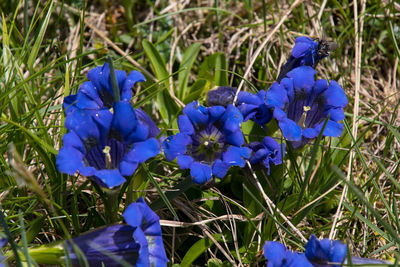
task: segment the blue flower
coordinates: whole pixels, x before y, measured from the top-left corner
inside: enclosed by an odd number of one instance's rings
[[[267,95],[266,91],[262,90],[255,94],[251,93],[242,91],[238,93],[238,99],[237,104],[238,108],[243,115],[245,122],[249,119],[253,120],[253,121],[262,126],[263,126],[270,121],[272,117],[272,113],[270,107],[266,103],[266,99]]]
[[[337,267],[340,265],[329,265],[328,262],[335,263],[342,263],[346,257],[347,249],[346,245],[340,241],[327,239],[318,240],[316,236],[312,234],[308,242],[305,247],[305,254],[309,261],[313,262],[313,265],[317,267],[329,266],[333,266]]]
[[[231,104],[226,107],[220,106],[205,107],[200,105],[196,101],[187,105],[183,111],[184,115],[180,115],[178,119],[178,125],[181,132],[169,137],[162,144],[164,151],[167,160],[172,161],[176,158],[179,166],[183,169],[189,169],[195,183],[202,184],[211,179],[212,175],[220,178],[224,177],[231,166],[237,166],[244,167],[246,159],[250,158],[251,150],[246,147],[242,147],[244,140],[240,127],[243,117],[239,110]]]
[[[257,164],[262,163],[267,170],[267,173],[270,174],[270,164],[278,165],[282,163],[282,156],[284,156],[285,150],[285,144],[280,145],[274,138],[268,136],[264,138],[262,143],[258,142],[251,142],[248,146],[253,152],[250,162],[252,164]]]
[[[325,121],[329,115],[329,119],[323,133],[324,136],[340,137],[343,129],[343,124],[338,122],[344,119],[344,115],[343,108],[347,105],[348,101],[346,96],[342,88],[336,81],[332,81],[328,84],[325,79],[314,81],[315,70],[307,66],[302,66],[291,71],[287,74],[288,78],[284,78],[280,83],[275,82],[268,90],[266,104],[274,108],[273,117],[277,119],[281,130],[285,138],[290,141],[293,148],[300,148],[306,144],[308,140],[317,137],[321,131]]]
[[[302,66],[307,66],[316,67],[319,61],[328,56],[330,51],[336,50],[337,44],[332,42],[328,42],[324,40],[317,42],[308,37],[302,36],[295,39],[295,45],[292,50],[292,54],[286,64],[281,68],[277,81],[280,82],[287,74],[287,73],[296,68]]]
[[[214,90],[210,90],[207,94],[207,105],[210,106],[216,106],[221,105],[226,107],[228,105],[233,103],[233,100],[235,96],[237,88],[230,87],[224,86],[220,86]]]
[[[268,261],[267,267],[314,267],[307,259],[303,253],[298,253],[287,250],[285,246],[278,242],[273,241],[269,241],[264,244],[263,248],[264,252],[264,256]]]
[[[123,215],[128,225],[113,225],[95,230],[78,236],[67,242],[69,252],[69,256],[74,266],[80,266],[80,261],[86,260],[90,266],[105,266],[109,267],[120,266],[123,261],[133,266],[141,267],[148,266],[167,266],[168,259],[167,259],[163,243],[160,223],[159,218],[148,206],[141,197],[136,202],[129,205]],[[79,249],[74,248],[75,244]]]
[[[103,66],[95,67],[88,72],[87,77],[89,81],[83,83],[76,94],[65,97],[63,106],[67,115],[68,114],[78,108],[81,109],[91,109],[112,108],[114,101],[113,92],[111,83],[109,63],[105,63]],[[132,88],[136,82],[144,82],[145,78],[141,73],[135,70],[126,75],[126,72],[119,70],[115,70],[116,77],[120,92],[121,101],[130,101],[132,97]]]
[[[121,185],[125,180],[124,176],[129,176],[133,174],[139,163],[143,163],[148,159],[157,155],[160,151],[159,143],[154,137],[158,134],[159,130],[155,132],[154,123],[150,123],[151,119],[142,111],[134,110],[129,102],[123,101],[113,103],[113,112],[107,109],[93,110],[77,109],[67,115],[65,122],[65,126],[69,131],[63,138],[63,146],[60,150],[56,162],[57,167],[60,172],[72,175],[78,170],[84,176],[90,177],[102,186],[112,188]]]

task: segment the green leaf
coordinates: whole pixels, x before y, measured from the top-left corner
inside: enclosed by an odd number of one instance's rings
[[[180,65],[180,71],[178,77],[178,88],[177,95],[179,99],[183,100],[187,94],[187,86],[191,69],[193,64],[196,59],[199,52],[200,51],[201,43],[194,43],[186,50],[183,56],[182,61]]]
[[[168,91],[170,87],[169,80],[169,74],[167,70],[165,62],[157,50],[154,45],[147,40],[143,40],[142,43],[143,48],[150,61],[155,73],[156,78],[163,83],[164,87],[162,91],[157,94],[157,103],[162,117],[167,124],[171,122],[176,115],[178,113],[179,109],[177,105],[170,95]]]
[[[228,86],[228,77],[227,66],[227,62],[225,54],[221,53],[217,53],[215,64],[215,85],[218,86]]]
[[[187,104],[195,100],[198,100],[200,96],[206,87],[207,83],[207,80],[203,79],[199,79],[190,87],[189,92],[190,92],[189,95],[186,96],[183,101],[186,105]]]
[[[203,238],[198,241],[188,250],[183,259],[181,263],[181,267],[191,266],[192,263],[205,251],[213,245],[214,245],[214,242],[209,238]],[[212,237],[218,241],[222,240],[222,236],[219,234],[214,234]]]

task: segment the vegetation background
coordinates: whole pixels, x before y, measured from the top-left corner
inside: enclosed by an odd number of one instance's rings
[[[184,105],[194,100],[205,104],[206,93],[215,86],[228,85],[255,92],[269,87],[290,55],[296,37],[304,35],[336,42],[338,47],[329,58],[322,60],[317,68],[319,79],[337,80],[347,93],[349,104],[346,109],[345,130],[341,138],[318,140],[301,151],[287,151],[283,165],[272,168],[270,176],[261,170],[233,169],[225,179],[204,187],[192,185],[187,171],[180,170],[175,163],[166,162],[161,155],[143,165],[122,189],[120,211],[133,199],[143,195],[161,219],[165,247],[171,264],[207,266],[265,266],[261,245],[268,240],[277,240],[298,251],[303,251],[305,242],[312,233],[319,237],[343,240],[353,255],[384,259],[397,259],[400,242],[399,201],[400,197],[399,168],[400,119],[399,105],[400,5],[394,1],[301,1],[174,0],[140,1],[11,0],[0,2],[1,19],[0,74],[0,170],[1,233],[11,241],[4,251],[9,256],[17,249],[33,267],[35,261],[27,255],[28,248],[58,241],[107,224],[100,190],[84,177],[63,175],[56,170],[55,159],[64,134],[62,105],[63,97],[76,92],[89,69],[103,64],[107,55],[111,57],[116,69],[141,71],[148,80],[135,87],[134,106],[144,108],[158,124],[164,135],[170,135],[177,126],[175,120]],[[261,139],[265,134],[249,122],[242,125],[248,140]],[[268,126],[268,133],[280,138],[276,126]]]

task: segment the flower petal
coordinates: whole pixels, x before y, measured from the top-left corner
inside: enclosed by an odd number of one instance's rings
[[[138,121],[134,110],[130,103],[126,101],[122,101],[114,103],[113,109],[114,111],[112,123],[112,128],[116,131],[121,133],[123,138],[127,140],[128,137],[134,130],[137,126],[138,125]]]
[[[137,168],[137,167],[139,163],[137,162],[130,162],[122,160],[119,166],[119,170],[122,176],[129,176],[133,174]]]
[[[190,173],[193,178],[193,181],[198,184],[203,184],[211,179],[212,175],[212,172],[211,167],[205,164],[198,162],[193,162],[191,165],[190,169]]]
[[[306,92],[310,92],[311,89],[314,84],[314,76],[316,72],[312,67],[308,66],[303,66],[296,68],[289,72],[288,72],[287,76],[293,79],[295,89],[302,89],[302,88],[306,90]]]
[[[171,136],[168,137],[162,144],[163,149],[167,160],[169,161],[173,161],[177,156],[181,154],[185,154],[186,148],[186,146],[192,142],[192,140],[189,135],[179,133],[178,134]]]
[[[124,160],[129,162],[136,163],[142,163],[146,161],[146,160],[159,154],[160,150],[159,144],[157,140],[154,138],[150,138],[145,141],[141,142],[137,142],[132,145],[132,147],[129,152],[125,155]]]
[[[177,158],[177,162],[180,168],[183,169],[189,169],[191,165],[194,161],[194,160],[191,156],[183,155],[178,155]]]
[[[131,72],[130,72],[126,78],[123,82],[122,86],[120,86],[121,92],[121,100],[124,101],[130,101],[132,97],[132,92],[131,88],[138,82],[143,82],[146,80],[145,79],[144,75],[139,72],[135,70]]]
[[[244,144],[244,140],[243,133],[240,131],[236,131],[231,133],[226,134],[225,139],[226,137],[226,143],[236,146],[242,146]]]
[[[56,159],[56,164],[57,168],[61,173],[65,173],[71,175],[73,175],[79,168],[84,167],[83,160],[83,154],[78,150],[77,149],[70,146],[65,146],[60,149]]]
[[[337,107],[345,107],[348,103],[348,101],[343,89],[337,82],[333,80],[334,81],[330,81],[328,88],[325,92],[326,103],[328,106]]]
[[[208,113],[204,113],[204,109],[200,107],[197,101],[194,101],[185,106],[184,110],[183,108],[183,113],[188,116],[188,117],[191,121],[192,122],[194,127],[202,126],[207,124],[209,119],[209,115]]]
[[[99,170],[95,172],[94,176],[95,179],[99,179],[106,187],[111,188],[116,187],[120,185],[126,181],[126,179],[120,174],[119,170],[113,169],[102,169],[104,170]]]
[[[160,130],[155,123],[147,113],[140,108],[139,108],[135,110],[135,111],[137,118],[140,122],[146,125],[147,125],[149,131],[148,133],[148,137],[157,137],[160,132]]]
[[[224,178],[227,172],[231,166],[231,165],[224,162],[220,159],[216,159],[212,167],[212,171],[213,175],[214,175],[219,178]]]
[[[224,124],[223,128],[228,131],[230,132],[234,132],[240,130],[240,126],[243,121],[243,116],[238,109],[234,106],[230,104],[231,105],[228,105],[226,110],[224,114],[221,118],[221,120]]]
[[[291,120],[286,118],[287,119],[280,120],[279,122],[279,126],[285,138],[290,141],[300,141],[301,139],[301,135],[302,131],[301,127]]]
[[[344,127],[342,123],[340,123],[330,120],[329,119],[323,133],[324,136],[339,137],[341,136],[342,132]],[[319,133],[322,129],[322,125],[323,127],[324,122],[322,122],[318,124],[314,127]]]
[[[279,83],[276,82],[272,84],[272,85],[268,90],[266,96],[266,104],[272,107],[284,108],[285,104],[289,101],[288,97],[287,92],[284,87],[279,84]]]
[[[187,115],[180,115],[178,118],[178,126],[180,130],[180,132],[189,135],[191,135],[195,133],[195,130],[192,123],[188,117]]]

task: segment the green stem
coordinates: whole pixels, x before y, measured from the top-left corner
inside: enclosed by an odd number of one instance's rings
[[[112,224],[116,222],[120,221],[120,217],[118,213],[119,211],[119,200],[118,202],[119,190],[117,189],[113,189],[109,190],[106,190],[106,199],[104,204],[105,206],[105,213],[107,221],[108,224]]]

